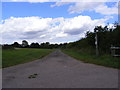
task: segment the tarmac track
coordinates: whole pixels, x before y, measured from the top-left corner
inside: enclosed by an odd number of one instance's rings
[[[2,87],[5,88],[117,88],[118,86],[118,70],[116,69],[109,68],[92,64],[84,63],[80,61],[78,61],[61,52],[60,50],[56,50],[47,56],[42,59],[41,59],[27,63],[5,68],[2,71]],[[33,76],[35,76],[35,78],[29,78],[31,77],[29,76],[34,74],[38,74]]]

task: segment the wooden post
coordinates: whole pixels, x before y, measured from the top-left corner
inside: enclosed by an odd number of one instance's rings
[[[99,54],[98,47],[98,39],[97,30],[95,34],[97,35],[95,35],[95,39],[96,51],[96,56],[100,55]]]

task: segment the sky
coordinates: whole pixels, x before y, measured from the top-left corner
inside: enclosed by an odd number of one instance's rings
[[[106,0],[103,1],[105,2],[95,2],[92,0],[89,1],[91,2],[61,2],[51,2],[47,0],[45,1],[47,2],[40,2],[40,0],[6,0],[2,1],[2,9],[1,14],[2,12],[2,18],[0,21],[0,35],[2,35],[2,40],[0,40],[0,44],[11,44],[15,42],[22,43],[22,40],[26,40],[30,43],[34,42],[43,43],[41,42],[59,43],[72,42],[78,40],[85,37],[85,33],[88,31],[93,31],[95,26],[100,26],[98,25],[104,26],[108,24],[109,22],[109,27],[112,27],[113,23],[118,20],[118,4],[117,0],[113,2],[109,2]]]

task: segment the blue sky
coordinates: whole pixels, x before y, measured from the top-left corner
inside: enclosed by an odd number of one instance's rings
[[[93,31],[93,29],[95,26],[96,25],[103,25],[103,26],[110,22],[111,26],[115,21],[118,21],[117,8],[116,2],[110,2],[98,3],[100,2],[94,3],[95,2],[87,3],[63,3],[49,2],[39,3],[19,2],[2,2],[2,19],[4,23],[1,24],[0,27],[3,31],[2,30],[3,41],[0,43],[12,43],[16,41],[17,41],[20,43],[23,39],[27,39],[30,43],[33,42],[38,42],[40,43],[49,41],[51,43],[61,43],[79,40],[80,38],[84,37],[85,32],[88,30]],[[11,35],[11,33],[13,33],[16,35]],[[33,32],[33,34],[30,33]],[[22,28],[22,32],[21,30]],[[29,32],[29,36],[28,34]]]
[[[15,17],[26,17],[37,16],[45,18],[49,17],[54,18],[60,17],[69,18],[74,17],[80,15],[87,15],[91,17],[93,19],[97,19],[102,18],[106,15],[98,14],[100,13],[96,13],[93,11],[84,11],[84,12],[79,14],[77,13],[73,14],[69,14],[68,9],[68,7],[72,4],[66,5],[65,5],[58,7],[49,7],[54,4],[56,3],[54,2],[49,2],[41,3],[37,3],[21,2],[3,2],[2,5],[2,9],[3,13],[2,11],[3,15],[2,13],[2,19],[6,19],[12,17],[10,16]],[[106,2],[106,5],[109,7],[111,7],[115,5],[117,3],[115,2]],[[111,23],[115,21],[118,21],[117,15],[111,15],[115,18],[114,19],[107,21]]]
[[[69,5],[67,5],[59,7],[55,7],[53,8],[49,6],[55,3],[55,2],[38,3],[20,2],[4,2],[3,5],[3,19],[10,18],[11,16],[16,17],[23,17],[34,16],[38,16],[46,18],[49,17],[55,18],[58,17],[63,17],[67,18],[76,16],[74,14],[72,15],[68,14],[67,9]]]

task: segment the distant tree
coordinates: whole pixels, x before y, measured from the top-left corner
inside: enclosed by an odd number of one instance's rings
[[[3,46],[2,44],[2,49],[14,49],[14,47],[13,46],[8,44],[4,44]]]
[[[22,47],[29,47],[28,42],[25,40],[23,40],[22,43]]]
[[[63,45],[61,42],[59,45],[59,48],[64,48],[62,47]]]
[[[48,42],[44,43],[42,43],[40,44],[40,48],[51,48],[50,43]]]
[[[58,48],[58,44],[56,44],[58,43],[54,44],[54,48]]]
[[[45,43],[45,48],[50,48],[49,45],[51,44],[48,42]]]
[[[55,48],[54,47],[54,44],[50,44],[49,47],[51,49]]]
[[[14,47],[20,47],[20,44],[17,42],[15,42],[11,45]]]
[[[46,45],[49,45],[51,43],[47,42],[46,41]]]
[[[41,43],[40,46],[40,48],[45,48],[45,43]]]
[[[39,43],[31,43],[30,47],[33,48],[39,48],[40,47]]]

